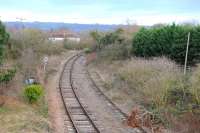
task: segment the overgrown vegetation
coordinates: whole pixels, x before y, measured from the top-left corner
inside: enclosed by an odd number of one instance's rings
[[[121,97],[122,94],[123,99],[128,99],[139,104],[141,106],[145,107],[148,111],[152,113],[154,117],[153,120],[154,123],[158,124],[162,123],[166,127],[170,127],[174,129],[181,128],[181,130],[185,130],[188,132],[193,132],[194,129],[199,131],[198,126],[193,124],[198,122],[200,119],[198,115],[200,110],[199,97],[199,84],[200,80],[199,75],[199,67],[194,70],[191,74],[188,74],[186,78],[182,71],[182,69],[177,66],[177,64],[168,59],[164,58],[155,58],[148,60],[141,58],[133,58],[130,60],[124,60],[108,62],[106,61],[96,61],[99,70],[103,71],[102,74],[104,75],[105,87],[107,88],[108,94],[112,94],[114,96],[110,98]],[[113,93],[116,91],[128,93],[123,97],[126,94],[117,93]],[[191,120],[190,122],[182,121],[187,119],[187,120]],[[186,126],[191,127],[186,129]]]
[[[199,39],[200,33],[200,26],[177,25],[174,24],[172,25],[162,26],[150,28],[142,28],[135,36],[133,40],[133,45],[132,50],[134,55],[142,57],[154,57],[165,56],[181,64],[183,64],[185,60],[185,54],[188,35],[189,31],[191,34],[188,58],[188,63],[190,64],[194,64],[199,62],[200,60],[200,37]]]
[[[11,45],[11,49],[7,51],[7,57],[10,57],[14,59],[18,59],[23,56],[28,49],[33,51],[36,56],[39,57],[43,56],[44,55],[54,55],[59,54],[64,51],[62,44],[62,42],[53,42],[48,40],[48,37],[46,33],[42,31],[35,29],[25,29],[17,31],[11,33],[11,36],[9,42]]]
[[[197,93],[196,87],[191,87],[196,84],[192,84],[189,80],[194,79],[199,80],[195,78],[196,77],[190,76],[186,78],[184,76],[180,70],[175,64],[171,62],[166,59],[156,59],[147,61],[145,60],[139,59],[141,60],[133,60],[125,66],[119,70],[119,75],[120,79],[128,84],[130,88],[134,89],[142,95],[144,96],[144,100],[145,100],[144,104],[148,105],[149,104],[153,105],[156,108],[160,108],[173,107],[177,109],[177,112],[188,112],[192,111],[192,107],[198,105],[198,99],[199,98],[195,97],[194,88]]]
[[[5,132],[21,132],[23,128],[24,132],[47,132],[48,128],[48,105],[45,96],[45,89],[41,88],[41,86],[37,85],[28,86],[24,91],[24,95],[28,101],[28,102],[33,103],[37,104],[24,105],[27,107],[23,109],[28,112],[24,112],[22,108],[21,110],[21,105],[26,103],[19,102],[20,109],[16,109],[15,106],[11,108],[13,111],[4,111],[4,108],[7,108],[7,103],[11,97],[16,97],[16,101],[22,101],[22,91],[25,85],[24,82],[26,79],[33,78],[38,82],[44,85],[43,77],[45,77],[45,73],[43,73],[42,68],[42,63],[44,56],[53,56],[60,55],[61,53],[67,51],[63,47],[63,42],[52,42],[48,40],[47,33],[39,30],[33,29],[28,29],[24,28],[18,30],[10,31],[10,37],[6,44],[4,44],[4,61],[2,66],[2,70],[0,72],[0,80],[1,84],[0,93],[3,96],[0,96],[0,104],[2,109],[5,113],[5,115],[0,115],[1,119],[8,119],[14,121],[12,122],[3,121],[8,125],[0,126],[2,132]],[[29,119],[31,114],[34,118],[35,119]],[[7,84],[2,87],[2,83]],[[15,120],[17,123],[21,122],[21,124],[16,124]],[[15,67],[17,69],[11,69]],[[30,125],[32,126],[25,126]]]
[[[90,33],[93,38],[96,42],[96,44],[93,50],[97,52],[99,59],[117,60],[125,59],[130,57],[131,55],[131,44],[129,38],[125,36],[126,31],[124,29],[120,28],[116,30],[115,31],[103,33],[103,32],[94,31]]]
[[[182,129],[188,132],[200,131],[196,123],[199,123],[200,118],[198,116],[200,109],[200,87],[199,89],[200,83],[199,67],[200,59],[200,26],[184,25],[177,25],[173,24],[171,25],[161,25],[145,28],[141,28],[138,32],[136,31],[129,33],[129,38],[125,33],[127,29],[124,31],[119,33],[116,31],[106,33],[96,32],[92,32],[91,34],[96,42],[97,47],[96,48],[97,58],[95,62],[98,67],[103,67],[103,71],[109,75],[109,79],[106,79],[105,87],[106,87],[113,91],[114,88],[118,88],[119,90],[126,89],[130,90],[129,94],[133,99],[136,102],[144,106],[149,111],[153,113],[155,123],[162,123],[166,126],[169,126],[174,128],[181,127],[178,130]],[[191,68],[187,75],[184,75],[181,65],[184,64],[187,41],[189,31],[191,34],[188,58],[188,62],[191,66]],[[189,126],[190,128],[185,129],[185,126]],[[115,36],[117,32],[118,36]],[[132,37],[130,39],[130,33]],[[114,97],[120,97],[119,95]],[[109,65],[109,67],[104,67]]]

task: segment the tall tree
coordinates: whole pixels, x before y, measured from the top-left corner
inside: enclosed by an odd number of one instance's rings
[[[6,44],[8,43],[9,35],[6,31],[5,27],[1,21],[0,22],[0,65],[2,62],[3,56],[3,52]]]

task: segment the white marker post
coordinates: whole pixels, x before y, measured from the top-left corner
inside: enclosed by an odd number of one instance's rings
[[[48,57],[44,57],[43,61],[44,65],[43,64],[44,73],[46,70],[46,66],[48,63]]]
[[[190,40],[190,33],[189,31],[188,36],[187,46],[185,60],[184,71],[184,75],[186,75],[187,63],[188,57],[188,53]]]

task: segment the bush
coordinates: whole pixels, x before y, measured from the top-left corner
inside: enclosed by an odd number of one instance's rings
[[[187,111],[191,110],[191,107],[194,103],[195,105],[195,100],[194,96],[190,91],[189,89],[185,87],[186,88],[172,88],[167,91],[166,96],[166,101],[169,106],[170,104],[170,107],[174,107],[177,111],[175,112],[180,112]]]
[[[16,73],[16,69],[10,69],[5,71],[4,71],[0,73],[0,83],[6,83],[6,84],[13,79]]]
[[[183,64],[185,60],[185,55],[187,40],[187,36],[189,32],[191,32],[190,45],[189,50],[188,63],[190,64],[194,64],[200,61],[200,32],[200,26],[193,27],[191,26],[176,25],[174,24],[172,25],[164,26],[153,28],[142,28],[134,37],[132,45],[132,49],[133,53],[137,56],[144,57],[151,57],[166,56],[172,59],[181,64]]]
[[[36,102],[40,99],[43,94],[43,89],[41,85],[30,85],[26,87],[24,91],[25,98],[27,98],[30,103],[32,103]]]
[[[104,48],[109,45],[117,43],[121,44],[124,40],[125,40],[123,36],[122,35],[124,34],[121,34],[125,31],[124,30],[120,28],[112,32],[108,32],[104,33],[96,31],[92,31],[90,34],[92,38],[96,41],[97,45],[97,46],[96,50],[100,50]]]
[[[124,43],[122,44],[111,44],[106,47],[98,53],[98,56],[103,59],[110,60],[120,60],[125,59],[129,57],[130,57],[131,49],[130,45]]]
[[[44,43],[39,46],[36,50],[37,54],[41,56],[41,57],[45,55],[50,55],[48,56],[53,55],[58,55],[62,53],[65,49],[64,49],[62,44],[61,42],[57,42],[45,41]]]
[[[93,51],[89,48],[84,48],[84,52],[87,54],[92,52]]]
[[[65,39],[63,43],[63,45],[65,49],[74,50],[78,50],[82,49],[82,46],[77,42],[70,41],[66,39]]]

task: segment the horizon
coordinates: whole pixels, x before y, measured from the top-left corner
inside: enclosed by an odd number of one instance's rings
[[[5,1],[1,1],[0,10],[0,19],[5,22],[8,21],[15,22],[22,18],[24,22],[41,22],[64,23],[87,24],[100,24],[111,25],[130,24],[145,25],[150,26],[159,23],[169,24],[174,22],[177,23],[191,22],[192,23],[200,23],[200,10],[198,5],[200,5],[200,1],[196,0],[168,0],[163,1],[157,0],[153,1],[147,0],[116,0],[100,0],[102,1],[94,0],[87,0],[83,1],[79,0],[74,1],[70,0],[60,0],[56,1],[50,0],[42,0],[44,1],[36,0],[32,0],[28,1],[24,0],[9,0]]]
[[[4,23],[22,23],[20,24],[25,23],[52,23],[67,24],[73,24],[88,25],[117,25],[115,26],[120,25],[128,25],[126,24],[111,24],[97,23],[78,23],[74,22],[76,23],[70,22],[72,23],[67,22],[63,22],[57,21],[59,22],[55,22],[51,21],[53,22],[49,21],[1,21]]]

